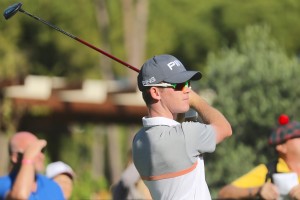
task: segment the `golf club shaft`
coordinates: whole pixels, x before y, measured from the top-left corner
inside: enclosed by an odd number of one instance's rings
[[[121,60],[106,52],[98,48],[83,40],[63,30],[56,26],[55,26],[48,22],[38,17],[31,14],[20,8],[19,11],[41,22],[64,34],[73,39],[93,49],[110,58],[116,61],[133,70],[137,72],[140,70],[127,63]]]

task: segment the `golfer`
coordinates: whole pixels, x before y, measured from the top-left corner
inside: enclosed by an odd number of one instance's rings
[[[200,72],[194,71],[187,71],[180,61],[172,55],[159,55],[147,60],[142,66],[137,79],[139,89],[142,93],[143,97],[148,109],[148,115],[142,119],[144,125],[134,137],[132,146],[134,163],[143,180],[149,189],[153,199],[166,200],[182,199],[190,200],[195,199],[202,200],[211,199],[210,193],[205,178],[204,162],[202,154],[208,152],[214,152],[216,145],[232,134],[231,126],[224,116],[217,110],[209,105],[206,101],[192,90],[190,86],[190,81],[199,80],[202,76]],[[178,119],[188,111],[190,107],[197,111],[200,118],[203,123],[197,122],[182,122]]]

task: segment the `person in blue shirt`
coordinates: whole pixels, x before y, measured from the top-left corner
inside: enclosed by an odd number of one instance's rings
[[[11,169],[9,174],[5,176],[0,177],[0,200],[15,199],[25,199],[34,200],[39,199],[48,200],[62,200],[64,199],[62,191],[58,184],[54,182],[54,181],[39,173],[43,171],[44,167],[44,163],[45,157],[43,150],[47,144],[46,140],[39,139],[33,134],[29,132],[18,132],[12,136],[9,142],[9,152],[11,164]]]

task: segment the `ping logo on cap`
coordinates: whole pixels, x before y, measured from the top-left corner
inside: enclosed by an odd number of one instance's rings
[[[144,86],[152,83],[156,81],[155,77],[151,77],[150,79],[142,81],[142,83]]]
[[[179,60],[175,60],[173,61],[168,63],[167,66],[171,69],[169,70],[173,70],[173,67],[176,66],[178,67],[181,66],[181,62]]]

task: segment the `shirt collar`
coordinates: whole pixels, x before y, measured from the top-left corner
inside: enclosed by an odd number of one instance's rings
[[[280,158],[278,160],[277,171],[280,172],[286,172],[284,173],[289,172],[291,171],[288,166],[286,162],[285,163],[284,159]]]
[[[143,125],[144,127],[148,127],[160,125],[175,126],[181,124],[176,121],[175,120],[163,117],[150,117],[152,118],[143,117],[142,119]]]

